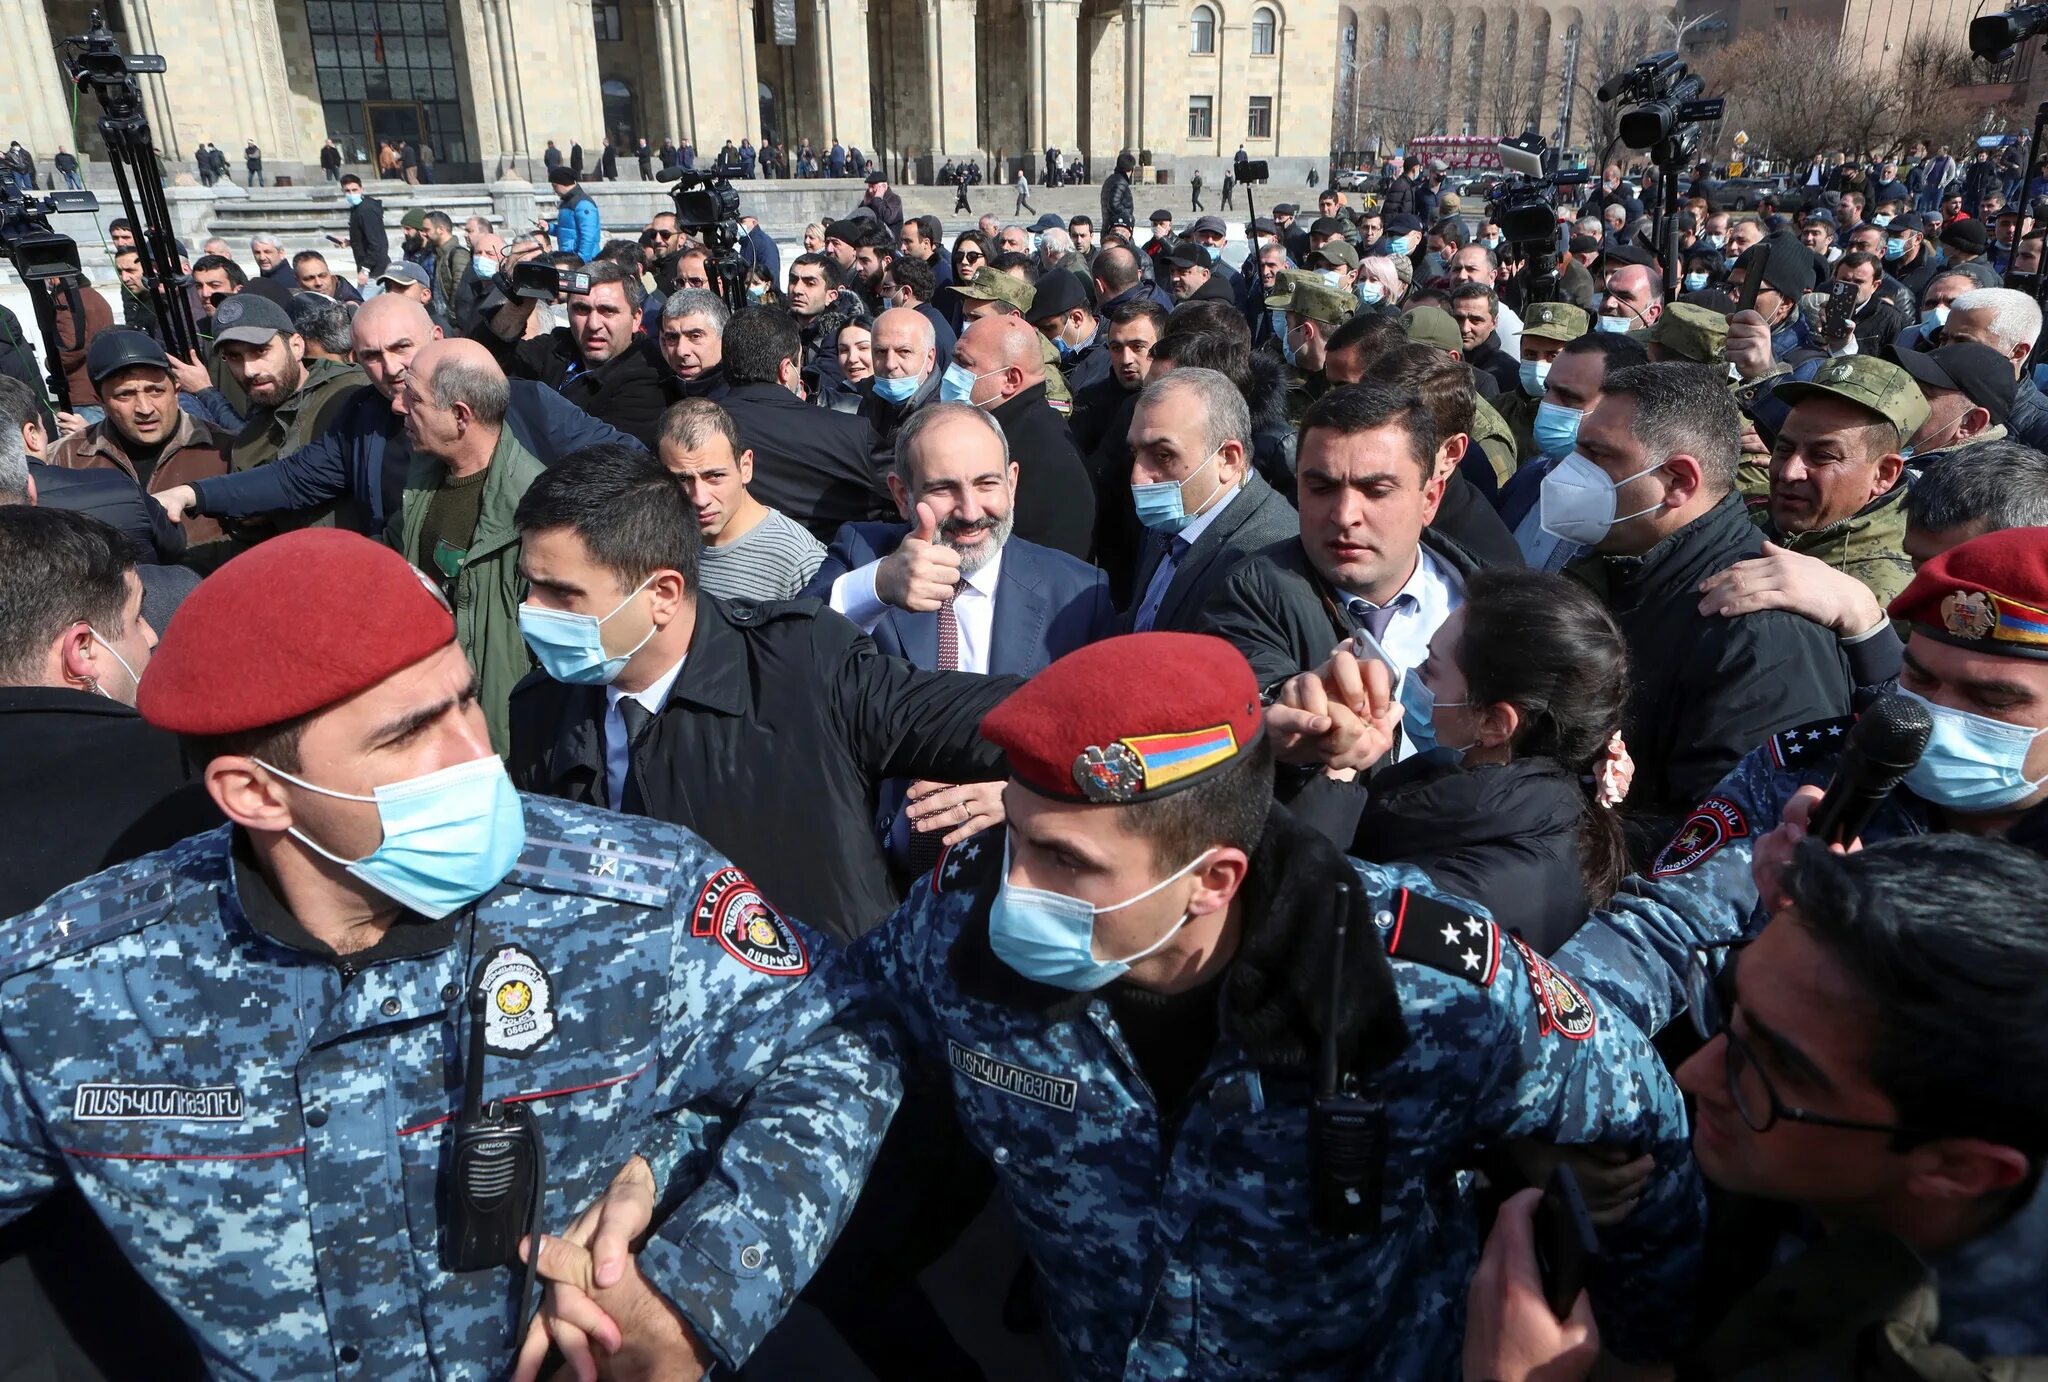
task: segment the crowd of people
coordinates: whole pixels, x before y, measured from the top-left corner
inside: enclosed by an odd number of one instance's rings
[[[1650,177],[1610,165],[1542,243],[1516,243],[1413,159],[1371,200],[1333,189],[1244,223],[1138,208],[1137,158],[1121,154],[1091,215],[947,226],[905,210],[883,171],[787,259],[742,201],[737,271],[667,215],[606,227],[571,152],[548,149],[555,213],[530,226],[410,210],[395,225],[349,173],[350,231],[330,253],[207,242],[189,270],[204,352],[174,354],[116,222],[122,311],[77,295],[59,327],[71,407],[54,410],[10,359],[0,380],[0,917],[0,1370],[79,1366],[105,1376],[596,1376],[737,1372],[803,1299],[878,1378],[975,1378],[1006,1341],[956,1336],[918,1278],[994,1200],[1023,1261],[993,1313],[1082,1378],[1863,1378],[2017,1376],[2048,1352],[2048,872],[2048,409],[2034,380],[2044,228],[1986,178],[1941,181],[1931,208],[1890,163],[1821,179],[1750,215],[1687,198],[1670,267],[1645,236]],[[1850,841],[1816,807],[1873,707],[1932,721],[1927,747]],[[543,1150],[532,1195],[476,1228],[452,1150],[480,1125]],[[1579,1291],[1558,1301],[1553,1201],[1571,1181],[1597,1234]]]

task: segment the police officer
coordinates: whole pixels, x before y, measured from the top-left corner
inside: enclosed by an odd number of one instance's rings
[[[1676,1343],[1698,1205],[1676,1091],[1642,1038],[1471,906],[1438,895],[1420,872],[1348,860],[1272,806],[1273,759],[1250,666],[1224,642],[1200,635],[1149,632],[1107,640],[1059,659],[983,720],[983,734],[1009,754],[1008,837],[989,831],[952,848],[894,918],[848,953],[893,998],[916,1057],[944,1076],[966,1137],[992,1166],[1041,1280],[1051,1327],[1074,1377],[1442,1377],[1453,1371],[1478,1236],[1459,1175],[1480,1145],[1511,1137],[1630,1145],[1658,1162],[1637,1212],[1603,1240],[1619,1295],[1594,1287],[1609,1347],[1629,1357],[1654,1357]],[[1346,1187],[1331,1174],[1311,1098],[1326,1083],[1353,1091],[1387,1136],[1367,1180]],[[1374,758],[1392,742],[1388,687],[1380,676],[1363,749]],[[1335,1065],[1316,1054],[1334,1037]]]
[[[450,1272],[449,1152],[466,1077],[545,1154],[541,1203],[510,1223],[511,1234],[564,1224],[628,1162],[673,1212],[639,1258],[640,1281],[666,1301],[658,1345],[701,1366],[739,1364],[785,1310],[837,1231],[896,1101],[898,1081],[859,1028],[838,1021],[846,990],[812,934],[769,909],[752,883],[685,829],[516,794],[491,748],[449,612],[401,557],[351,532],[308,529],[279,537],[229,564],[189,599],[155,655],[138,707],[154,725],[181,734],[230,824],[75,885],[0,930],[0,1221],[73,1181],[150,1284],[177,1307],[212,1369],[241,1376],[486,1378],[506,1371],[524,1290],[516,1263]]]
[[[2019,528],[1976,537],[1929,559],[1889,609],[1893,620],[1910,627],[1898,693],[1925,702],[1936,728],[1921,759],[1861,832],[1866,843],[1939,829],[2006,836],[2041,851],[2048,832],[2037,806],[2048,797],[2048,637],[2041,633],[2048,607],[2048,543],[2040,529]],[[1778,733],[1743,759],[1692,812],[1646,872],[1628,878],[1607,909],[1595,913],[1556,959],[1648,1032],[1660,1031],[1686,1004],[1684,982],[1692,947],[1738,941],[1754,934],[1764,923],[1753,865],[1783,862],[1833,773],[1853,716],[1807,723]]]

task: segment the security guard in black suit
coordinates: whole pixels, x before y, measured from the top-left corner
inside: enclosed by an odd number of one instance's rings
[[[763,604],[720,600],[697,589],[699,536],[690,503],[655,457],[621,447],[596,447],[568,456],[531,485],[516,513],[529,596],[520,613],[521,630],[542,666],[512,692],[510,771],[521,789],[642,814],[691,827],[748,872],[776,907],[844,940],[885,919],[898,902],[874,822],[880,783],[893,777],[971,784],[1001,778],[1000,755],[979,736],[979,722],[1021,679],[923,671],[883,654],[853,625],[815,599]],[[963,802],[962,836],[995,823]]]

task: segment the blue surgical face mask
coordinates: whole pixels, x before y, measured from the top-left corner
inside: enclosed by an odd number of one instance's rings
[[[1154,896],[1201,865],[1215,850],[1206,850],[1180,869],[1126,901],[1106,907],[1094,907],[1084,901],[1056,892],[1012,886],[1009,880],[1010,860],[1006,843],[1003,880],[989,910],[989,936],[991,947],[999,958],[1024,977],[1073,992],[1097,990],[1127,973],[1131,965],[1156,952],[1170,941],[1189,918],[1185,912],[1163,935],[1140,952],[1119,960],[1099,961],[1093,956],[1093,924],[1096,916],[1125,909]]]
[[[1870,217],[1871,223],[1880,227],[1888,227],[1893,218],[1889,213],[1879,213]]]
[[[1188,514],[1184,506],[1184,486],[1203,472],[1220,454],[1219,447],[1183,480],[1132,485],[1137,518],[1148,529],[1170,536],[1178,532],[1200,513]],[[1216,497],[1213,493],[1203,508],[1214,502]]]
[[[1519,363],[1519,381],[1522,392],[1529,398],[1540,398],[1544,392],[1551,367],[1551,361],[1539,360],[1524,360]]]
[[[1399,694],[1404,710],[1400,723],[1403,734],[1418,754],[1440,749],[1451,755],[1454,761],[1461,761],[1470,747],[1456,748],[1442,745],[1437,736],[1433,717],[1437,709],[1469,706],[1469,701],[1442,702],[1436,699],[1433,689],[1423,680],[1419,669],[1411,669],[1403,677]]]
[[[1579,427],[1584,415],[1581,410],[1573,409],[1547,400],[1540,403],[1532,423],[1532,437],[1543,455],[1561,458],[1571,453],[1576,444]]]
[[[1683,279],[1685,290],[1690,293],[1696,293],[1705,289],[1708,282],[1709,276],[1704,270],[1686,273]]]
[[[1287,364],[1294,365],[1298,363],[1298,348],[1294,340],[1295,331],[1300,328],[1285,325],[1283,320],[1280,336],[1283,356]]]
[[[1372,306],[1381,302],[1384,296],[1384,290],[1377,280],[1369,278],[1362,278],[1354,281],[1353,290],[1356,300],[1363,306]]]
[[[1487,237],[1482,237],[1480,243],[1491,249],[1497,250],[1502,244],[1502,237],[1498,236],[1491,236]]]
[[[1625,316],[1618,317],[1601,315],[1595,319],[1595,330],[1610,334],[1625,334],[1633,325],[1631,319]]]
[[[922,381],[913,375],[894,379],[878,375],[873,376],[871,383],[874,393],[892,404],[901,404],[908,401],[915,393]]]
[[[1221,251],[1220,247],[1213,245],[1205,245],[1204,248],[1212,264],[1219,262],[1221,255]]]
[[[1944,808],[1967,813],[1995,811],[2016,805],[2048,783],[2048,777],[2030,780],[2025,776],[2025,760],[2035,740],[2048,730],[2037,730],[1942,706],[1903,688],[1897,693],[1922,703],[1933,719],[1933,731],[1920,758],[1904,779],[1908,787],[1923,799]]]
[[[1724,237],[1710,234],[1701,236],[1695,243],[1695,248],[1708,251],[1721,251],[1725,242]]]
[[[360,205],[365,197],[363,193],[356,191],[345,193],[345,200],[348,205],[352,207]]]
[[[1924,309],[1921,315],[1920,322],[1924,333],[1930,334],[1943,328],[1951,310],[1949,305],[1932,305]]]
[[[1335,270],[1326,269],[1316,271],[1318,276],[1326,285],[1335,290],[1342,291],[1343,286],[1340,274]]]
[[[436,920],[472,903],[502,881],[518,859],[525,837],[522,805],[500,758],[492,755],[376,789],[367,797],[319,787],[255,759],[274,775],[305,790],[336,799],[376,803],[383,839],[374,851],[358,860],[343,859],[320,846],[295,826],[288,832],[311,850],[415,912]]]
[[[1884,258],[1888,261],[1895,261],[1903,258],[1906,251],[1905,242],[1903,236],[1888,236],[1885,243]]]
[[[654,636],[654,627],[628,652],[615,656],[606,655],[602,641],[601,626],[631,603],[652,582],[652,575],[604,617],[552,610],[523,603],[518,606],[517,619],[521,634],[545,671],[558,682],[582,685],[606,685],[615,680],[632,656]]]
[[[942,377],[939,393],[942,401],[966,403],[970,402],[973,389],[978,380],[988,375],[976,375],[963,365],[956,362],[948,365]],[[991,375],[1001,370],[987,372]]]

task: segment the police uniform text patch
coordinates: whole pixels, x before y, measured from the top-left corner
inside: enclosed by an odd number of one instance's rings
[[[238,1122],[245,1118],[244,1095],[238,1086],[119,1085],[110,1083],[90,1083],[79,1085],[75,1091],[73,1117],[81,1121],[161,1120],[170,1121]]]
[[[701,890],[692,917],[693,936],[714,938],[731,957],[760,972],[794,979],[809,972],[808,952],[796,931],[767,904],[758,889],[741,870],[729,866],[714,873]]]
[[[1730,841],[1747,837],[1750,830],[1745,814],[1735,803],[1724,798],[1708,798],[1689,816],[1655,861],[1651,871],[1652,877],[1661,877],[1686,871],[1710,857]]]
[[[1065,1112],[1073,1112],[1079,1087],[1075,1080],[1046,1074],[1009,1063],[967,1047],[949,1037],[949,1059],[954,1069],[969,1079],[1001,1092]]]
[[[1529,977],[1539,1017],[1539,1035],[1557,1034],[1575,1040],[1583,1040],[1593,1035],[1597,1025],[1596,1015],[1583,990],[1569,977],[1551,966],[1518,937],[1511,935],[1510,939],[1518,949]]]
[[[1392,957],[1422,964],[1484,986],[1490,986],[1499,971],[1501,941],[1498,926],[1443,901],[1403,889],[1396,893],[1381,929],[1385,935],[1387,953]]]
[[[532,954],[516,946],[503,946],[487,957],[477,984],[485,999],[484,1014],[486,1051],[520,1058],[537,1048],[552,1035],[557,1025],[552,980]]]

